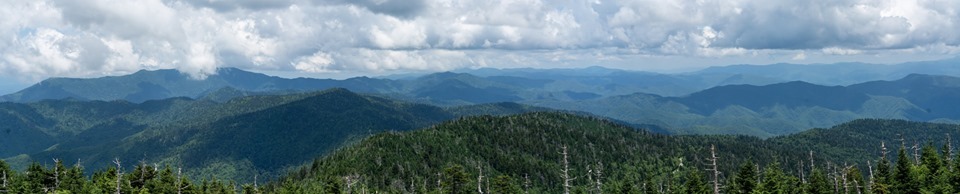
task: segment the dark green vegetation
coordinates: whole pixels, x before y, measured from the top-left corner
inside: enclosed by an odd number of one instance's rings
[[[54,158],[78,160],[95,167],[108,166],[115,157],[125,161],[144,161],[184,168],[184,173],[202,177],[232,178],[241,181],[252,181],[253,176],[274,177],[286,168],[295,166],[363,137],[385,131],[403,131],[424,127],[461,116],[483,114],[513,114],[545,109],[510,103],[504,103],[445,108],[389,100],[382,98],[356,94],[344,89],[332,89],[327,91],[284,95],[269,95],[238,97],[223,103],[207,99],[194,100],[186,98],[177,98],[147,101],[143,103],[59,100],[47,100],[28,104],[0,103],[0,118],[4,124],[0,138],[0,155],[16,167],[25,167],[32,161],[44,161]]]
[[[925,192],[942,193],[956,191],[960,186],[960,166],[946,141],[945,134],[956,134],[960,129],[960,125],[936,124],[896,120],[861,119],[828,129],[816,129],[797,134],[764,140],[743,136],[667,136],[634,129],[604,120],[559,113],[528,113],[512,116],[484,116],[464,118],[416,131],[379,134],[320,158],[266,187],[266,191],[320,193],[331,190],[430,193],[477,193],[479,185],[484,191],[525,190],[534,193],[563,193],[566,188],[576,193],[595,193],[598,188],[605,193],[712,193],[713,172],[705,169],[712,169],[711,146],[715,146],[722,193],[858,193],[900,193]],[[902,132],[906,149],[899,154],[892,152],[881,159],[881,144],[886,143],[889,152],[901,148],[899,139]],[[569,188],[565,187],[564,169],[570,178]]]
[[[507,116],[482,116],[464,117],[415,131],[391,131],[367,137],[357,134],[355,143],[343,146],[258,189],[279,193],[320,193],[373,191],[427,193],[475,193],[478,185],[485,191],[507,192],[560,193],[567,189],[577,193],[602,191],[606,193],[710,193],[712,189],[712,154],[716,154],[721,188],[725,193],[749,193],[759,191],[825,193],[864,191],[890,191],[897,194],[918,191],[938,193],[956,191],[960,177],[960,158],[947,157],[952,149],[946,141],[948,135],[960,131],[960,125],[937,124],[895,120],[862,119],[825,129],[814,129],[796,134],[766,139],[746,136],[690,135],[672,136],[648,132],[606,120],[563,113],[536,112]],[[229,193],[253,189],[253,177],[270,178],[266,173],[277,168],[277,164],[293,165],[323,153],[301,149],[322,147],[330,143],[309,144],[317,139],[337,139],[326,132],[289,130],[301,128],[298,123],[313,126],[373,126],[384,125],[417,127],[437,122],[423,118],[456,116],[439,108],[422,105],[401,103],[368,96],[360,96],[341,89],[291,96],[263,96],[238,98],[227,103],[254,101],[276,105],[198,125],[210,127],[186,128],[174,134],[187,134],[176,137],[161,134],[145,135],[150,127],[109,146],[85,148],[79,143],[64,143],[34,156],[40,162],[45,158],[66,158],[90,154],[99,157],[119,153],[123,161],[145,161],[125,163],[120,188],[125,193],[139,192],[170,193],[177,188],[176,167],[185,167],[183,176],[203,178],[208,181],[181,181],[184,191],[211,193]],[[85,158],[80,160],[91,174],[84,175],[82,167],[66,167],[59,162],[44,166],[34,162],[27,164],[22,172],[3,170],[10,178],[8,189],[19,192],[34,193],[45,188],[84,193],[112,192],[116,187],[116,167],[108,157],[106,161]],[[492,104],[447,109],[461,114],[488,111],[500,113],[523,112],[525,106],[514,104]],[[271,120],[290,121],[303,116],[283,118],[291,112],[309,113],[311,121],[266,123],[261,127],[262,116],[273,115]],[[379,114],[383,119],[364,118],[367,122],[359,123],[340,118],[327,118],[323,112],[335,112],[353,118]],[[880,157],[882,143],[886,143],[889,152],[900,148],[901,143],[906,150]],[[178,141],[187,143],[167,149],[153,145]],[[154,149],[167,155],[140,155],[146,159],[138,160],[133,154],[154,153],[145,149]],[[135,125],[130,123],[115,122],[101,125]],[[359,108],[345,108],[330,104],[344,104]],[[261,133],[255,129],[269,128],[271,133]],[[214,178],[227,178],[238,181],[218,181]],[[64,147],[80,149],[59,152]],[[571,180],[565,182],[564,170]],[[227,124],[231,127],[216,128]]]
[[[893,81],[876,81],[846,86],[824,86],[801,82],[791,82],[761,86],[743,85],[732,85],[716,87],[681,97],[665,97],[647,94],[635,94],[572,102],[556,101],[539,101],[530,104],[552,108],[583,111],[633,123],[645,123],[658,125],[676,134],[744,134],[765,137],[794,133],[814,127],[826,127],[861,118],[882,118],[955,123],[960,117],[960,109],[950,107],[960,107],[960,84],[960,78],[955,77],[912,74],[904,78]]]
[[[77,193],[174,193],[195,194],[202,193],[215,194],[238,193],[262,193],[256,183],[240,184],[233,181],[226,181],[215,179],[206,179],[193,181],[178,169],[167,166],[160,167],[142,163],[136,164],[129,168],[124,168],[125,163],[118,161],[119,165],[102,169],[89,176],[84,174],[85,168],[79,164],[67,166],[61,161],[56,160],[49,167],[45,167],[38,163],[31,163],[26,170],[19,172],[10,168],[5,162],[0,161],[0,193],[49,193],[54,194]]]

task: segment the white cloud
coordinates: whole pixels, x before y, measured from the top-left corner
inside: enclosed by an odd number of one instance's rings
[[[0,75],[21,77],[33,81],[53,76],[87,77],[128,73],[141,69],[175,68],[198,78],[214,73],[217,67],[228,66],[257,70],[363,74],[396,71],[432,71],[477,66],[515,67],[519,66],[596,65],[606,63],[627,63],[637,57],[664,56],[668,58],[717,59],[723,58],[804,59],[808,53],[811,60],[832,56],[872,56],[888,54],[956,55],[960,39],[960,1],[936,0],[763,1],[759,0],[706,1],[698,0],[582,0],[560,1],[534,0],[478,1],[456,0],[360,0],[284,0],[196,1],[174,0],[39,0],[0,2],[0,33],[8,36],[0,39]]]
[[[333,72],[338,72],[335,70],[330,70],[328,66],[335,63],[334,62],[330,54],[322,52],[317,52],[310,56],[301,58],[296,63],[292,64],[295,69],[302,71],[314,73]]]
[[[805,53],[805,52],[800,51],[802,52],[800,52],[798,53],[791,58],[793,60],[798,61],[805,60],[807,57]]]

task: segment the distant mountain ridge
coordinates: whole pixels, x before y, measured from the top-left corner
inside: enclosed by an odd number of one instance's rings
[[[914,73],[921,74],[960,76],[960,58],[904,63],[892,65],[849,63],[803,65],[790,64],[752,65],[737,65],[713,67],[691,73],[668,74],[614,69],[597,66],[568,69],[536,69],[532,68],[498,69],[489,68],[457,70],[453,72],[444,72],[394,79],[358,77],[341,80],[306,78],[283,78],[245,71],[235,68],[219,68],[216,73],[203,80],[196,80],[175,70],[144,70],[128,75],[86,79],[70,78],[51,78],[20,91],[0,97],[0,101],[25,102],[34,102],[45,99],[110,100],[122,100],[137,102],[175,97],[201,98],[223,88],[232,88],[242,91],[259,93],[268,92],[279,92],[284,93],[322,90],[332,88],[345,88],[355,92],[387,95],[403,99],[442,105],[463,105],[509,101],[560,100],[586,100],[595,98],[642,93],[676,97],[683,96],[714,87],[729,85],[765,85],[795,81],[802,81],[819,85],[841,86],[881,80],[895,80]]]
[[[760,86],[748,85],[733,85],[719,86],[681,97],[668,97],[646,94],[634,94],[571,102],[547,101],[529,102],[533,105],[559,109],[583,111],[633,123],[648,123],[670,128],[673,133],[682,134],[722,133],[755,135],[765,137],[795,133],[810,128],[827,127],[859,118],[882,118],[955,123],[960,120],[960,84],[960,78],[948,76],[911,74],[901,79],[890,81],[874,81],[846,86],[826,86],[797,81]]]
[[[72,98],[82,100],[101,100],[105,101],[120,100],[139,102],[176,97],[185,97],[196,98],[201,94],[211,92],[226,87],[247,91],[272,91],[283,90],[312,91],[338,87],[360,92],[375,92],[387,81],[362,77],[343,80],[298,78],[294,79],[288,79],[249,72],[234,68],[218,68],[217,73],[202,80],[196,80],[175,70],[142,70],[130,75],[87,79],[71,78],[51,78],[13,94],[4,95],[3,100],[18,102],[34,102],[46,99],[57,99]]]
[[[845,63],[819,64],[788,64],[784,63],[765,65],[737,65],[710,67],[703,70],[687,73],[694,75],[725,74],[737,74],[777,79],[782,81],[803,81],[821,85],[848,85],[877,80],[892,80],[899,79],[911,74],[945,75],[949,76],[960,77],[960,57],[937,60],[908,62],[893,64],[876,64],[849,62]]]

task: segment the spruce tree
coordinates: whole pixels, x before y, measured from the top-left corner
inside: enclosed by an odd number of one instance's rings
[[[492,194],[509,194],[522,193],[520,188],[510,176],[504,175],[499,175],[493,179],[493,187]]]
[[[459,165],[454,165],[443,170],[443,179],[442,183],[443,193],[452,194],[460,194],[469,193],[470,190],[467,187],[467,175],[463,167]]]
[[[697,169],[691,169],[686,173],[684,185],[682,193],[693,194],[707,194],[712,193],[712,190],[705,180],[705,176]]]
[[[788,176],[784,174],[779,164],[775,162],[769,165],[764,169],[763,176],[763,180],[758,186],[754,193],[767,193],[782,194],[791,193],[791,189],[788,182]]]
[[[920,187],[919,183],[914,176],[913,172],[913,165],[908,158],[904,147],[901,147],[898,152],[898,157],[894,171],[892,183],[892,193],[905,194],[910,194],[919,193]]]
[[[754,163],[748,159],[747,162],[743,164],[740,168],[734,179],[734,188],[733,192],[737,193],[746,194],[750,193],[756,188],[757,182],[757,175],[755,169]]]
[[[812,172],[809,182],[807,186],[807,193],[812,194],[826,194],[833,193],[833,190],[830,184],[826,175],[823,171],[818,168],[814,168]]]

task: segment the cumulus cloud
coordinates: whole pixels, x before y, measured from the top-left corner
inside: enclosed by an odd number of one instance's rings
[[[0,75],[35,80],[53,76],[87,77],[128,73],[143,69],[176,69],[199,79],[216,72],[216,68],[228,66],[255,70],[315,73],[382,73],[394,71],[431,71],[482,66],[592,65],[608,63],[624,64],[637,57],[724,58],[731,57],[797,60],[819,56],[847,56],[913,53],[948,55],[958,54],[960,39],[960,1],[940,0],[890,0],[776,1],[744,0],[718,1],[686,0],[582,0],[560,1],[534,0],[474,1],[458,0],[172,0],[0,1],[0,13],[6,17],[0,21],[0,33],[8,36],[0,40]]]

